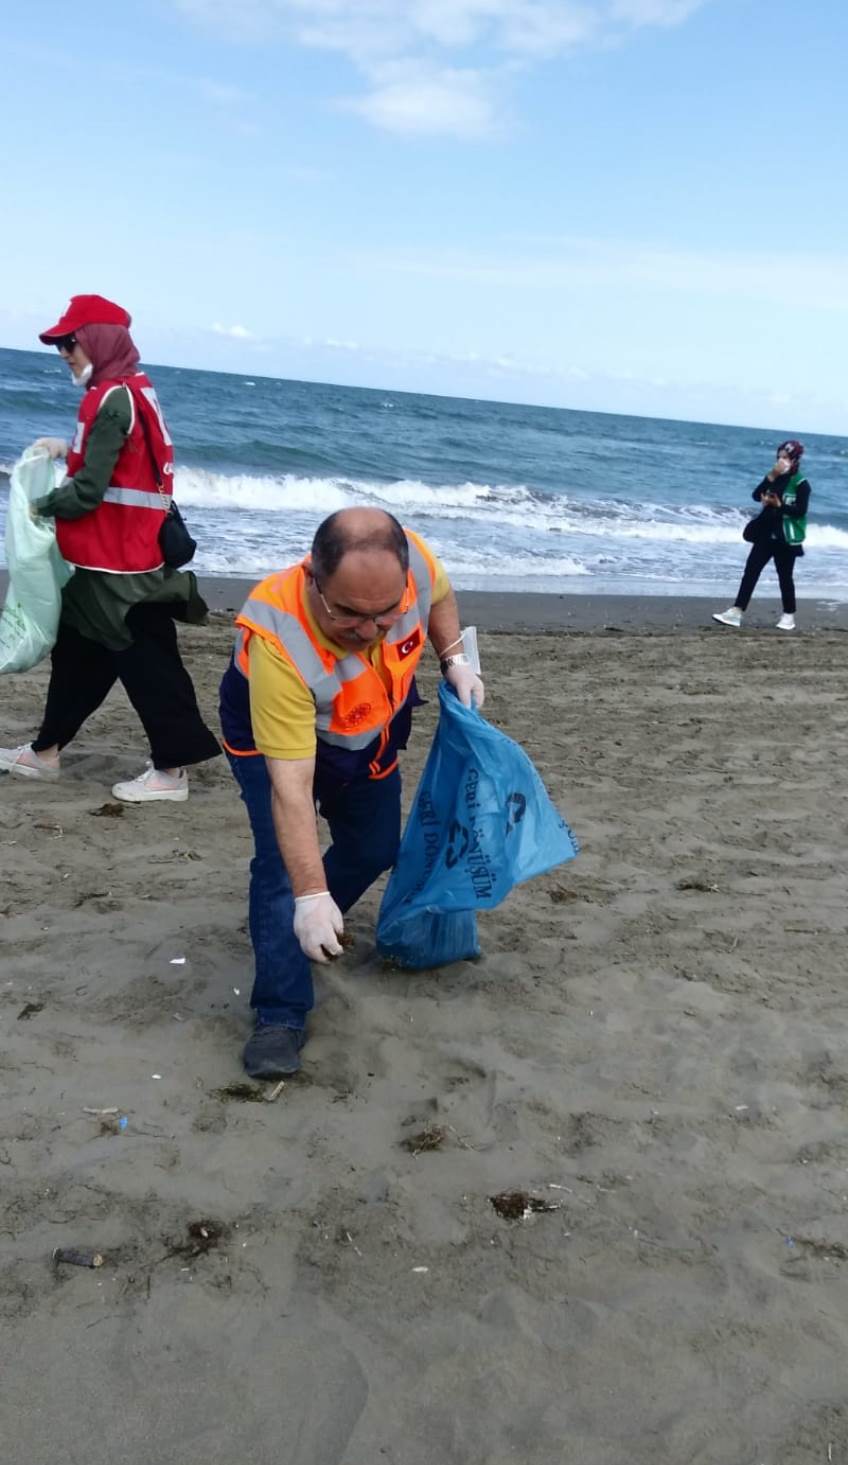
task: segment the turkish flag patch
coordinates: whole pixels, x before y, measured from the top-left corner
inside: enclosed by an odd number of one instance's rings
[[[422,633],[419,625],[410,636],[403,641],[397,644],[397,651],[399,659],[405,659],[416,649],[421,645],[422,639]]]

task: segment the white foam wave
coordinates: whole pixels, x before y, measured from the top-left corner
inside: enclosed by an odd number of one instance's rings
[[[848,549],[848,533],[830,525],[824,525],[810,524],[808,527],[806,541],[812,548],[830,548],[844,551]]]
[[[399,515],[441,520],[467,520],[488,528],[506,524],[525,531],[603,541],[641,541],[706,547],[737,544],[749,514],[736,509],[707,506],[676,507],[643,502],[634,507],[617,500],[597,500],[582,503],[567,495],[542,498],[523,485],[494,485],[470,482],[432,486],[411,478],[389,484],[332,477],[225,474],[198,468],[178,468],[176,475],[176,495],[185,507],[269,514],[327,514],[342,508],[368,503],[381,505]],[[848,532],[831,525],[813,523],[807,531],[810,547],[848,551]]]
[[[197,507],[244,509],[269,512],[323,509],[327,511],[365,502],[375,502],[405,510],[466,513],[482,505],[501,505],[509,510],[533,499],[527,488],[470,483],[433,486],[415,480],[402,480],[391,484],[350,480],[340,477],[318,478],[287,474],[277,476],[227,475],[199,468],[177,468],[175,476],[176,492],[184,503]]]
[[[523,554],[511,554],[507,560],[495,548],[490,552],[475,550],[465,544],[461,550],[442,549],[441,557],[448,572],[457,583],[467,582],[470,578],[482,576],[500,577],[507,571],[512,578],[523,580],[533,580],[541,578],[577,577],[590,575],[593,571],[588,563],[571,556],[534,556]]]
[[[292,511],[331,513],[359,501],[356,495],[347,493],[339,481],[330,479],[297,477],[293,475],[278,477],[241,474],[225,475],[197,468],[178,468],[175,474],[175,496],[181,504],[189,507],[274,513]]]

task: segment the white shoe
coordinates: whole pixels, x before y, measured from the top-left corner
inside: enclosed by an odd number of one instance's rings
[[[55,781],[59,778],[60,770],[59,758],[50,763],[35,752],[29,743],[15,748],[0,748],[0,770],[18,776],[34,780]]]
[[[185,802],[188,797],[188,781],[185,769],[174,775],[155,769],[152,764],[148,764],[145,772],[133,780],[116,783],[112,788],[112,795],[119,800],[132,803],[139,803],[151,801],[164,801]]]
[[[794,614],[788,613],[783,613],[776,625],[777,629],[785,631],[794,631],[796,627]]]
[[[734,606],[722,612],[713,613],[712,618],[719,623],[738,629],[742,627],[742,612],[738,607]]]

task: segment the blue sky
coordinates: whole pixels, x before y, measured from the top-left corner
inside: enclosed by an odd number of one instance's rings
[[[580,407],[843,433],[848,392],[848,208],[844,186],[848,9],[840,0],[521,0],[76,0],[36,0],[4,12],[5,227],[0,245],[0,344],[25,347],[79,290],[109,294],[133,311],[136,337],[147,361]]]

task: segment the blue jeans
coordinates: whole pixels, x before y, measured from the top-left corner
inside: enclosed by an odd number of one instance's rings
[[[255,980],[250,1000],[259,1021],[302,1029],[314,1000],[310,964],[293,932],[294,896],[273,825],[270,781],[264,756],[235,757],[227,755],[247,808],[256,850],[250,866],[249,925],[255,960]],[[375,880],[395,863],[400,840],[400,771],[396,769],[382,780],[357,779],[320,803],[319,812],[328,822],[333,842],[323,858],[329,892],[343,913],[350,909]]]

